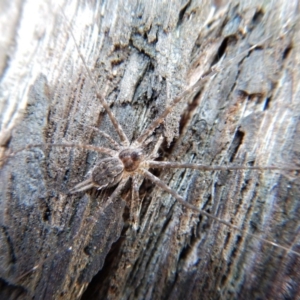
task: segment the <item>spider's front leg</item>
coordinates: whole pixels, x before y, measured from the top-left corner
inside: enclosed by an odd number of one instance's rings
[[[141,202],[139,196],[139,189],[142,182],[142,178],[138,175],[134,175],[133,177],[132,175],[132,196],[130,206],[130,221],[135,232],[136,231],[137,231],[139,227],[140,220]]]

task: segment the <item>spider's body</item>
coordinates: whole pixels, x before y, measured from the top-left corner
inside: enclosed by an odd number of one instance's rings
[[[98,189],[102,189],[111,187],[117,184],[123,179],[127,179],[131,177],[135,174],[140,166],[141,162],[144,162],[143,158],[144,158],[143,152],[141,149],[129,148],[121,149],[119,153],[112,150],[111,157],[105,158],[99,161],[95,167],[89,172],[88,179],[78,184],[70,190],[71,193],[75,193],[80,191],[84,191],[94,187]]]

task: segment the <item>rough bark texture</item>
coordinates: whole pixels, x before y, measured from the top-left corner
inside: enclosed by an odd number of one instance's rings
[[[200,163],[210,165],[299,165],[300,135],[299,58],[299,32],[298,3],[294,1],[263,2],[259,1],[231,1],[230,5],[200,1],[99,1],[61,3],[61,7],[46,1],[14,1],[1,4],[1,101],[1,151],[15,151],[31,143],[55,143],[72,142],[108,146],[107,141],[98,133],[85,125],[95,126],[119,140],[105,111],[95,96],[95,88],[84,67],[70,33],[70,23],[80,50],[97,82],[97,88],[106,98],[130,141],[135,140],[138,136],[175,96],[202,75],[207,74],[199,84],[198,89],[180,102],[154,136],[164,135],[165,141],[160,151],[162,160]],[[142,205],[140,227],[136,233],[128,223],[129,185],[114,203],[101,210],[114,188],[69,195],[67,191],[82,180],[102,156],[80,149],[68,149],[48,146],[43,149],[31,149],[5,161],[1,169],[0,212],[0,299],[283,299],[300,299],[300,257],[218,223],[180,206],[172,197],[146,180],[139,189]],[[248,171],[205,172],[167,169],[153,172],[190,203],[257,235],[300,252],[300,180],[297,172],[279,171]]]

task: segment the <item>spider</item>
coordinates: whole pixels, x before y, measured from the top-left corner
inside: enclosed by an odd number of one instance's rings
[[[105,137],[111,145],[111,149],[76,143],[46,144],[27,145],[26,149],[49,146],[50,147],[63,147],[86,149],[106,154],[110,157],[101,160],[90,173],[87,179],[74,186],[69,192],[74,194],[86,191],[94,187],[101,190],[111,187],[114,191],[109,197],[104,206],[108,206],[116,201],[122,190],[130,179],[132,180],[132,195],[130,203],[130,216],[134,231],[139,232],[140,221],[139,220],[141,207],[139,199],[139,188],[142,178],[146,178],[153,182],[165,191],[171,195],[185,207],[186,207],[196,214],[200,214],[213,219],[217,222],[223,223],[233,230],[239,230],[247,236],[252,234],[247,230],[242,230],[231,224],[197,207],[186,202],[177,192],[170,188],[160,179],[148,170],[150,169],[173,168],[193,169],[218,171],[238,170],[249,170],[253,169],[264,170],[291,170],[291,167],[261,166],[239,166],[235,165],[231,166],[205,166],[195,163],[182,163],[167,161],[157,161],[163,141],[163,137],[154,134],[159,126],[173,110],[176,104],[199,92],[199,80],[195,84],[188,88],[171,101],[164,111],[160,113],[158,118],[154,121],[132,142],[124,132],[105,99],[97,91],[97,98],[104,108],[109,117],[112,124],[118,134],[121,143],[119,144],[107,134],[97,129],[93,129],[101,135]],[[75,43],[79,54],[81,58],[89,79],[97,86],[83,56]],[[266,239],[262,239],[265,243],[277,246],[289,251],[289,249]],[[94,217],[91,221],[98,222]],[[260,238],[259,236],[254,234],[255,237]],[[208,75],[213,76],[213,72]],[[103,178],[104,173],[106,177]]]

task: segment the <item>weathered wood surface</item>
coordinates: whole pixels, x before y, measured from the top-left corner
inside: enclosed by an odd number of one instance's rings
[[[297,2],[231,1],[230,5],[213,6],[209,1],[142,1],[77,2],[61,3],[61,7],[47,1],[16,1],[1,4],[1,26],[3,35],[1,49],[1,151],[13,151],[28,144],[74,142],[96,145],[107,145],[106,141],[87,125],[95,126],[119,140],[106,113],[95,97],[95,90],[76,49],[68,28],[70,22],[79,48],[97,81],[97,87],[105,96],[130,140],[136,139],[141,131],[159,114],[167,103],[213,65],[219,67],[200,82],[198,90],[182,101],[155,135],[163,133],[166,141],[161,150],[161,159],[212,164],[299,165],[299,61],[299,23]],[[176,203],[173,198],[146,180],[140,188],[142,207],[140,228],[136,233],[128,224],[128,210],[125,203],[130,201],[129,185],[114,204],[101,210],[114,188],[99,192],[94,190],[69,196],[67,191],[83,179],[101,156],[83,150],[48,147],[45,151],[38,149],[23,152],[6,162],[1,170],[0,234],[0,294],[2,299],[78,299],[126,299],[296,299],[300,297],[300,258],[263,242],[200,216]],[[164,170],[154,173],[191,203],[235,225],[299,252],[300,204],[298,172],[271,171],[199,172],[188,170]],[[255,43],[260,46],[248,52]],[[61,9],[66,14],[68,21],[62,16]],[[36,270],[26,273],[38,264]]]

